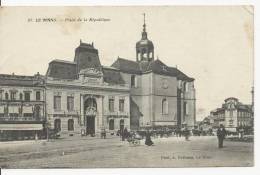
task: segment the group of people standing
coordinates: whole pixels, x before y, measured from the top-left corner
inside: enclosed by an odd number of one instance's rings
[[[221,124],[217,131],[218,145],[219,148],[223,148],[223,142],[225,138],[226,134],[226,131],[223,125]],[[128,128],[125,128],[118,131],[117,135],[120,135],[122,139],[122,141],[124,141],[130,137],[131,137],[130,131],[129,133],[127,129]],[[154,145],[154,144],[151,138],[152,134],[148,129],[145,134],[145,145],[149,146]],[[190,132],[186,126],[183,131],[183,135],[185,136],[185,140],[189,142]],[[104,128],[102,128],[101,131],[101,138],[106,138],[106,132]]]
[[[148,130],[147,129],[145,136],[145,145],[150,146],[152,146],[154,144],[152,140],[151,139],[151,132]],[[127,128],[124,128],[124,129],[120,131],[120,136],[121,134],[122,141],[124,141],[133,136],[129,133],[131,132],[128,132]]]

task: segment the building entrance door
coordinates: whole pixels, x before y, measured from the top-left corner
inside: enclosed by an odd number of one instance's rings
[[[90,134],[92,136],[94,136],[95,132],[95,116],[86,116],[86,123],[87,121],[86,126],[87,135]]]

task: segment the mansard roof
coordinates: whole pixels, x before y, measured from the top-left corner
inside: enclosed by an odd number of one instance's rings
[[[15,74],[0,74],[0,85],[13,86],[44,86],[44,76],[37,74],[33,76],[13,75]]]
[[[46,76],[55,78],[64,79],[75,79],[77,78],[76,65],[76,64],[77,63],[68,61],[55,59],[49,63],[49,66],[47,71]]]
[[[61,79],[77,79],[76,64],[75,62],[68,61],[55,59],[49,63],[49,66],[46,76]],[[113,67],[109,67],[103,66],[102,67],[104,82],[111,84],[125,84],[124,80],[123,79],[120,74],[119,70]]]
[[[252,107],[252,105],[239,104],[238,103],[237,108],[241,110],[246,110],[251,111]]]
[[[107,67],[103,66],[103,76],[104,82],[111,84],[117,84],[121,85],[125,84],[125,82],[122,77],[119,70],[116,69],[112,67]]]
[[[153,72],[157,74],[170,76],[177,77],[177,79],[188,81],[193,81],[194,79],[190,77],[189,77],[175,67],[170,67],[166,65],[161,61],[159,59],[148,62],[138,62],[121,58],[118,58],[112,65],[112,67],[114,67],[125,73],[136,74],[142,74],[150,72]]]

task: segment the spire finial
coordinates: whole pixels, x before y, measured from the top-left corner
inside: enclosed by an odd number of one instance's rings
[[[145,39],[147,39],[146,25],[145,22],[145,13],[143,13],[144,21],[143,28],[142,37],[143,41]]]
[[[146,32],[146,28],[145,19],[145,13],[143,13],[144,18],[143,31]]]
[[[80,38],[80,43],[81,45],[82,41]]]
[[[144,25],[145,23],[145,13],[143,13],[144,19]]]

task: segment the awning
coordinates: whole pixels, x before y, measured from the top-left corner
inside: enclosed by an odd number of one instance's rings
[[[0,124],[0,130],[41,130],[43,129],[43,125],[41,124]]]

